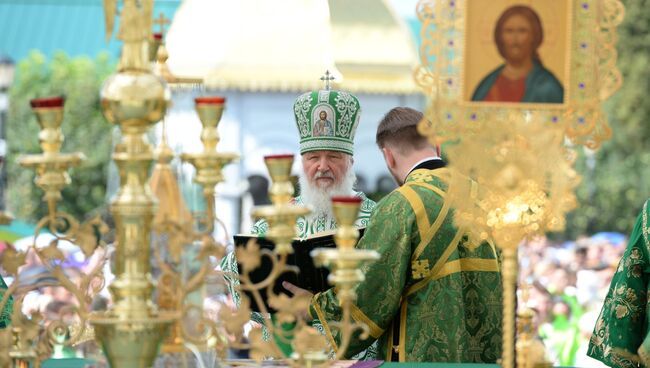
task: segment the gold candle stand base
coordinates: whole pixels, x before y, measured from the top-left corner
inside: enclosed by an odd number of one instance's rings
[[[106,356],[111,367],[130,368],[151,368],[157,356],[162,341],[167,334],[169,329],[178,318],[177,313],[161,312],[157,317],[138,319],[123,319],[105,314],[96,314],[90,317],[90,322],[93,326],[97,340],[101,342],[103,351]]]

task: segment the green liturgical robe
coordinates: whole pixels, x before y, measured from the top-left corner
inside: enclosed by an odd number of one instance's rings
[[[417,168],[408,175],[405,184],[388,195],[378,203],[364,235],[356,247],[362,249],[374,249],[380,253],[380,259],[362,268],[366,279],[356,287],[358,298],[351,312],[352,318],[369,326],[371,338],[364,340],[355,335],[345,355],[351,356],[378,340],[378,359],[406,361],[459,362],[493,363],[501,356],[502,302],[502,286],[496,250],[489,243],[469,244],[464,233],[453,225],[453,212],[445,201],[447,169],[442,168],[435,170]],[[310,309],[310,316],[322,322],[331,345],[337,350],[341,339],[337,330],[330,329],[331,321],[341,321],[342,311],[333,288],[325,292],[314,295]]]
[[[649,225],[650,209],[650,199],[645,202],[642,212],[638,217],[624,254],[620,261],[616,272],[611,282],[610,287],[590,341],[588,355],[603,362],[611,367],[638,367],[638,360],[644,367],[650,367],[650,304],[647,299],[650,277],[650,229]]]
[[[9,325],[11,316],[13,309],[13,298],[10,296],[8,300],[0,314],[0,329],[7,327]],[[8,288],[1,276],[0,278],[0,301],[4,296],[4,294]]]
[[[297,238],[304,239],[311,235],[330,230],[336,229],[337,225],[333,215],[323,214],[316,217],[298,217],[296,224]],[[241,302],[239,293],[237,289],[239,285],[239,279],[228,276],[228,274],[239,274],[237,260],[234,252],[230,252],[221,262],[221,267],[224,272],[224,279],[226,280],[229,292],[238,308]],[[367,226],[371,213],[375,207],[376,203],[368,198],[361,192],[355,192],[355,196],[360,197],[362,202],[355,224],[359,228]],[[253,225],[251,233],[260,236],[264,236],[268,232],[269,224],[264,219],[260,219]],[[361,359],[371,359],[375,357],[375,353],[373,347],[372,347],[355,358]],[[290,355],[292,350],[289,343],[277,340],[277,342],[286,355]],[[263,318],[258,312],[253,312],[251,318],[254,321],[261,324],[265,323]],[[298,205],[305,205],[302,197],[298,196],[293,199],[292,203]],[[313,326],[322,331],[321,325],[316,321]],[[287,327],[289,330],[293,327]]]
[[[297,238],[304,239],[311,235],[330,230],[336,229],[336,223],[332,215],[323,214],[315,218],[306,218],[301,216],[297,219],[296,226]],[[240,306],[240,297],[237,288],[239,284],[239,280],[228,276],[230,274],[239,274],[237,260],[234,252],[230,252],[221,262],[221,267],[225,274],[224,278],[227,280],[229,292],[232,296],[236,306]],[[370,218],[370,214],[377,203],[367,198],[363,192],[355,192],[355,196],[362,198],[362,203],[358,217],[355,223],[356,227],[366,227]],[[269,224],[263,219],[260,219],[253,225],[251,233],[260,236],[264,236],[268,231]],[[292,203],[298,205],[305,205],[301,195],[294,198]]]

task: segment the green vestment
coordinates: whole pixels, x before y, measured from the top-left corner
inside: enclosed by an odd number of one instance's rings
[[[332,216],[325,214],[318,215],[320,216],[299,217],[296,222],[296,231],[299,239],[304,239],[311,235],[329,230],[336,229],[337,225],[335,220]],[[239,286],[239,279],[229,276],[229,274],[239,274],[235,252],[231,252],[221,261],[221,267],[224,273],[224,278],[227,282],[228,289],[236,306],[240,307],[240,296],[237,290]],[[355,192],[355,196],[362,198],[360,209],[355,225],[360,228],[368,225],[371,212],[375,209],[376,203],[368,198],[361,192]],[[261,219],[253,225],[251,232],[256,235],[263,236],[268,232],[268,223],[263,219]],[[356,358],[363,359],[373,359],[376,354],[372,348],[360,355]],[[261,324],[265,323],[264,319],[260,313],[253,312],[251,318],[254,321]],[[276,341],[286,355],[290,355],[291,347],[287,344]],[[305,205],[301,195],[294,198],[292,203],[298,205]],[[316,320],[313,326],[322,332],[321,326]],[[267,340],[266,330],[265,330],[264,335]]]
[[[10,324],[10,320],[13,309],[13,298],[10,296],[3,309],[0,313],[0,329],[6,327]],[[0,278],[0,301],[4,296],[4,294],[8,288],[1,276]]]
[[[333,217],[325,214],[314,217],[299,217],[296,222],[297,238],[304,239],[311,235],[321,232],[331,230],[336,228],[336,223]],[[239,284],[239,280],[228,276],[228,274],[239,274],[238,269],[237,260],[234,252],[230,252],[221,262],[221,267],[225,275],[224,277],[228,284],[228,288],[236,305],[240,305],[239,294],[236,290]],[[355,223],[356,227],[366,227],[368,223],[371,213],[375,207],[376,203],[368,198],[362,192],[356,192],[355,195],[362,198],[362,202],[359,214]],[[268,230],[268,223],[263,219],[261,219],[252,226],[251,233],[260,236],[265,236]],[[301,196],[293,198],[293,204],[300,205],[305,205]]]
[[[639,367],[635,361],[640,359],[646,367],[650,367],[650,329],[648,317],[650,313],[650,305],[647,298],[650,275],[650,230],[649,223],[650,209],[650,199],[645,202],[642,212],[638,217],[624,254],[620,261],[616,272],[611,282],[609,290],[589,343],[588,355],[612,367]]]
[[[351,312],[352,318],[369,326],[371,338],[362,340],[355,334],[345,356],[352,356],[378,339],[379,359],[391,360],[399,353],[399,361],[469,362],[493,363],[501,356],[502,302],[502,286],[496,251],[489,243],[469,244],[464,233],[453,225],[453,212],[445,201],[447,169],[428,170],[417,169],[409,174],[404,185],[391,193],[379,202],[357,247],[361,249],[374,249],[380,253],[380,259],[362,268],[366,279],[356,287],[358,298]],[[322,322],[331,344],[337,349],[340,342],[339,332],[330,329],[329,322],[342,320],[342,313],[334,289],[314,295],[309,314]]]

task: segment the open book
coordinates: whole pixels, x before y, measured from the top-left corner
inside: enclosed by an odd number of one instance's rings
[[[281,286],[283,281],[287,281],[299,287],[315,293],[325,291],[331,287],[327,280],[330,271],[324,267],[316,267],[310,254],[315,248],[335,248],[334,236],[336,229],[328,231],[317,233],[303,239],[293,239],[292,246],[295,251],[287,256],[287,266],[297,266],[299,273],[285,272],[276,279],[273,289],[275,293],[291,294]],[[238,234],[234,236],[235,247],[245,247],[249,240],[254,239],[262,249],[274,250],[275,245],[269,239],[255,235]],[[266,279],[271,272],[272,262],[266,257],[262,257],[261,266],[250,272],[249,277],[253,283],[258,283]],[[251,309],[256,312],[260,309],[249,291],[242,291],[251,300]],[[260,293],[269,312],[273,313],[275,310],[268,305],[267,301],[266,290],[262,289]],[[364,228],[359,228],[360,236],[363,235]],[[239,271],[242,272],[242,265],[238,264]]]

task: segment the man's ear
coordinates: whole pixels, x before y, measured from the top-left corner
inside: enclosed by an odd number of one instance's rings
[[[387,165],[389,169],[394,169],[395,165],[395,157],[393,151],[388,147],[384,147],[383,149],[382,147],[382,152]]]

